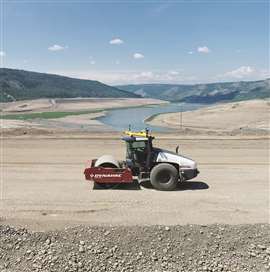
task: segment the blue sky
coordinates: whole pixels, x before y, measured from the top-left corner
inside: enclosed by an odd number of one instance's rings
[[[0,56],[4,67],[16,68],[35,71],[45,72],[90,79],[96,79],[109,84],[146,83],[196,83],[226,81],[255,80],[269,77],[269,1],[198,1],[191,3],[183,1],[152,1],[148,2],[134,1],[35,1],[9,1],[2,2],[2,16],[1,20],[2,36],[2,45],[0,51]]]

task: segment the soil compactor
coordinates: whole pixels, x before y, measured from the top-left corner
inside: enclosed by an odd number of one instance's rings
[[[199,172],[197,168],[197,163],[191,159],[178,154],[178,146],[175,152],[153,147],[154,136],[150,135],[147,129],[145,131],[137,132],[125,131],[122,140],[125,141],[127,148],[125,161],[117,161],[112,155],[104,155],[97,159],[88,162],[84,172],[86,180],[94,181],[94,189],[106,189],[113,188],[119,184],[124,184],[149,180],[154,188],[158,190],[163,190],[167,191],[176,189],[178,182],[189,180],[197,176]]]

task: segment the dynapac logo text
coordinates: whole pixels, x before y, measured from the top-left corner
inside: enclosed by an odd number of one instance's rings
[[[107,178],[113,177],[113,178],[117,177],[121,177],[121,174],[90,174],[90,177],[93,178],[106,178],[109,177]]]

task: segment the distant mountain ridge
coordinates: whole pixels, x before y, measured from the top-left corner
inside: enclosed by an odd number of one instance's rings
[[[50,74],[33,72],[22,70],[4,68],[0,68],[0,102],[7,102],[16,100],[20,100],[44,98],[64,98],[87,97],[110,97],[114,98],[123,97],[128,98],[130,97],[137,98],[142,96],[123,90],[110,86],[97,81],[77,79],[73,78]]]
[[[17,100],[35,99],[42,98],[73,98],[77,97],[118,98],[122,97],[131,98],[147,97],[170,101],[177,101],[191,103],[212,103],[226,101],[236,101],[254,99],[260,99],[269,98],[270,94],[270,79],[255,81],[247,81],[201,84],[190,85],[174,84],[148,84],[126,85],[117,86],[113,87],[94,80],[85,80],[50,74],[33,72],[22,70],[4,68],[0,68],[0,102],[5,102]]]
[[[224,101],[237,101],[253,99],[260,99],[269,98],[270,94],[270,78],[265,80],[252,81],[228,82],[190,85],[172,84],[149,84],[127,85],[117,86],[117,88],[137,94],[138,94],[144,97],[148,97],[171,101],[175,101],[191,103],[214,103]]]

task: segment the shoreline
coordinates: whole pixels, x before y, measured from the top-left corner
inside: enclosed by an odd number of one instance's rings
[[[2,120],[0,124],[1,126],[2,134],[8,132],[10,135],[12,128],[15,132],[15,134],[28,134],[32,129],[37,131],[33,133],[38,133],[53,134],[54,132],[67,133],[71,131],[77,132],[87,130],[87,132],[94,132],[115,131],[112,127],[101,122],[99,118],[107,115],[108,111],[148,107],[155,106],[161,106],[169,104],[169,102],[155,99],[123,99],[120,101],[105,99],[97,99],[100,101],[106,103],[99,103],[94,99],[89,102],[89,98],[82,106],[87,110],[80,110],[80,100],[76,100],[76,102],[71,104],[63,103],[65,108],[64,110],[60,108],[55,108],[50,111],[37,111],[37,109],[31,112],[25,111],[20,113],[16,112],[1,112],[0,120]],[[28,101],[30,108],[32,102],[42,106],[40,101]],[[25,101],[21,102],[24,106]],[[22,133],[18,132],[22,129]],[[86,101],[84,99],[82,103]]]
[[[157,113],[145,119],[145,122],[150,125],[181,131],[183,133],[198,134],[204,134],[233,135],[237,134],[242,135],[262,135],[269,136],[270,131],[267,112],[268,113],[270,105],[269,100],[260,100],[258,99],[252,100],[211,105],[207,107],[202,107],[194,110],[182,111],[182,117],[180,122],[180,112]],[[181,129],[179,126],[181,121]]]
[[[54,114],[52,113],[59,114],[66,114],[66,116],[79,115],[89,114],[94,113],[99,113],[109,111],[124,109],[134,108],[138,108],[154,106],[158,106],[158,105],[162,106],[172,103],[168,101],[165,101],[165,103],[152,103],[140,105],[121,106],[115,107],[107,107],[84,111],[46,111],[28,112],[30,111],[24,112],[8,112],[8,114],[4,114],[1,111],[2,115],[1,114],[0,119],[7,120],[20,120],[20,116],[34,115],[43,114]],[[29,118],[29,120],[40,119],[51,119],[62,118],[62,116],[58,116],[60,117],[39,118],[34,118],[36,117]],[[18,116],[18,118],[9,118],[7,117]],[[23,119],[26,120],[28,119]]]
[[[37,135],[74,134],[105,133],[106,131],[112,133],[118,133],[121,126],[115,129],[113,125],[103,123],[100,119],[107,116],[109,111],[113,111],[129,109],[134,109],[146,108],[156,106],[157,110],[146,111],[134,125],[145,124],[145,126],[152,126],[151,130],[168,134],[178,134],[182,136],[190,136],[203,135],[216,137],[217,136],[247,136],[251,137],[258,136],[265,137],[269,136],[269,126],[267,126],[267,111],[270,105],[268,100],[256,100],[210,105],[207,107],[200,107],[196,109],[189,109],[182,111],[183,122],[180,128],[180,111],[174,111],[176,107],[169,102],[149,103],[145,103],[141,105],[134,105],[132,100],[130,105],[113,105],[101,108],[101,105],[95,103],[92,107],[100,107],[89,110],[75,111],[63,112],[24,113],[17,115],[12,114],[17,118],[11,119],[2,119],[1,126],[3,134],[12,136],[13,134],[17,136],[26,134]],[[158,112],[144,118],[145,114],[157,111],[163,107],[169,107],[170,112]],[[44,114],[46,118],[40,118]],[[24,116],[26,119],[18,118]],[[33,118],[33,116],[38,116],[39,118]],[[28,114],[31,117],[27,118]]]

